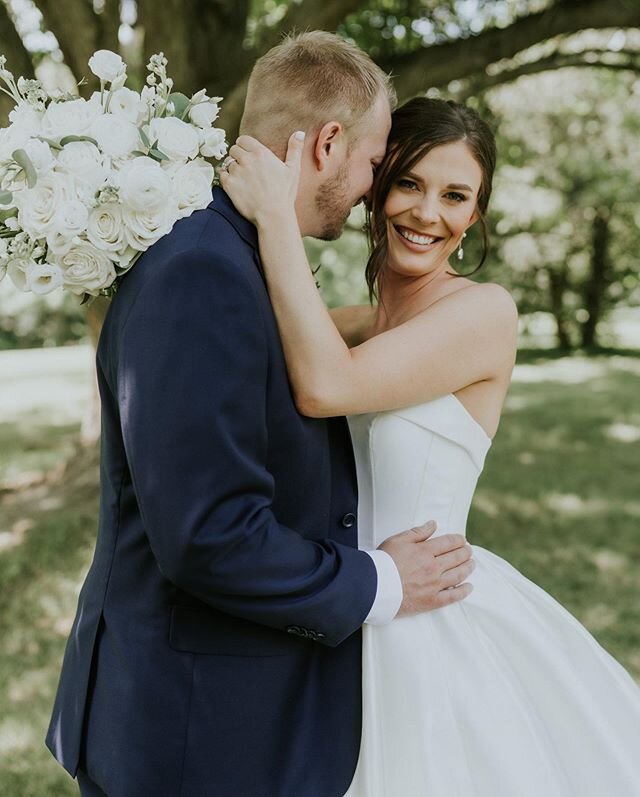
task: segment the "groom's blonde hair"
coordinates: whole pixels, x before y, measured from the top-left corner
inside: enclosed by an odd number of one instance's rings
[[[327,121],[340,121],[347,132],[359,127],[380,95],[387,98],[391,108],[395,107],[396,98],[390,77],[360,48],[336,35],[323,31],[311,31],[296,35],[290,35],[258,59],[250,75],[244,112],[240,126],[240,133],[255,136],[278,154],[283,156],[289,135],[299,128],[308,132],[318,131]]]

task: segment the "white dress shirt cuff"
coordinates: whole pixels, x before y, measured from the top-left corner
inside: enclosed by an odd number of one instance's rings
[[[383,625],[389,623],[396,616],[403,599],[403,593],[402,584],[398,570],[392,557],[384,551],[376,549],[367,552],[373,560],[377,571],[378,578],[376,595],[372,606],[364,622],[375,625]]]

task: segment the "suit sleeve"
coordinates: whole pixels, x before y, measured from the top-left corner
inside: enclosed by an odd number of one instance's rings
[[[119,345],[117,389],[126,454],[145,527],[161,572],[174,584],[221,611],[282,630],[294,625],[322,630],[321,642],[334,647],[361,626],[374,601],[377,579],[375,566],[368,554],[330,540],[311,541],[279,523],[272,510],[274,479],[266,468],[268,440],[266,402],[269,361],[259,302],[240,267],[213,253],[197,249],[161,265],[140,291],[125,323]]]

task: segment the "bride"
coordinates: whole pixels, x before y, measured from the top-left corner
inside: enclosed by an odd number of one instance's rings
[[[386,157],[377,174],[370,206],[371,254],[365,274],[376,308],[342,308],[330,315],[318,295],[299,234],[294,206],[304,136],[293,135],[285,164],[254,139],[243,135],[229,153],[234,161],[220,179],[239,211],[257,225],[267,282],[279,326],[296,403],[303,414],[318,417],[348,414],[358,472],[360,548],[375,549],[400,526],[412,527],[428,516],[438,522],[438,534],[464,530],[475,486],[497,427],[515,358],[517,314],[511,297],[496,284],[479,284],[455,272],[456,254],[462,260],[465,230],[479,222],[487,242],[485,220],[495,161],[495,144],[488,126],[469,108],[450,102],[417,98],[395,111]],[[636,797],[640,792],[640,690],[625,671],[561,605],[498,556],[473,545],[476,568],[470,580],[474,590],[464,601],[427,613],[397,618],[387,626],[363,626],[363,730],[359,762],[346,797],[601,797]]]

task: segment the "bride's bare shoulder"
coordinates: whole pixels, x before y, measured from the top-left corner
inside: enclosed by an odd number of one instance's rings
[[[376,311],[376,307],[369,305],[352,305],[334,308],[330,310],[331,317],[341,336],[351,349],[367,340],[372,334]]]
[[[517,306],[511,294],[502,286],[496,283],[480,283],[461,277],[459,287],[442,298],[437,304],[449,303],[457,308],[460,312],[471,313],[480,321],[484,319],[493,324],[498,323],[503,324],[507,327],[517,326],[518,316]]]

